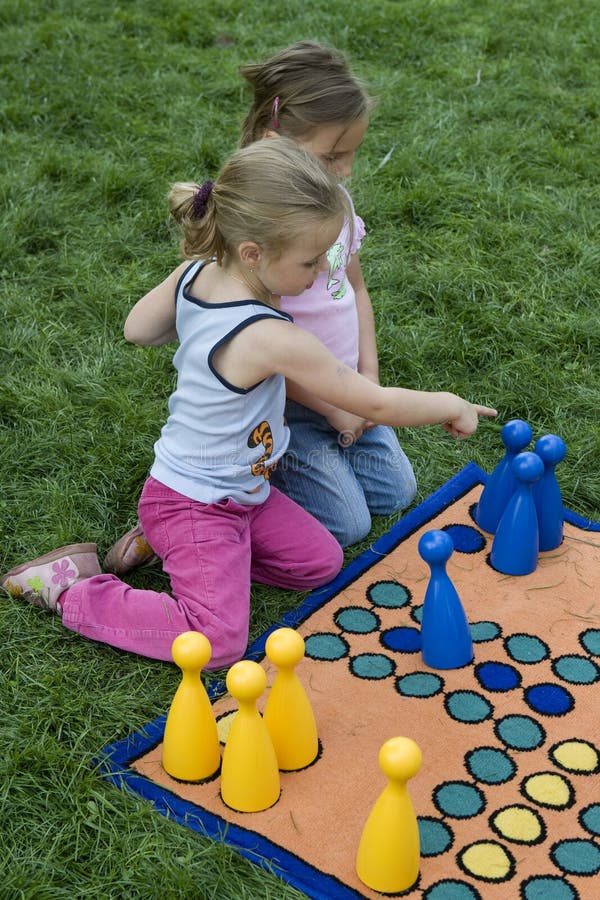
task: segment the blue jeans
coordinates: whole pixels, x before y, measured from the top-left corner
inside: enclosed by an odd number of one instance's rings
[[[407,507],[416,496],[416,480],[410,463],[400,446],[394,430],[386,426],[377,426],[365,432],[357,442],[349,447],[340,446],[337,433],[322,416],[293,401],[286,403],[286,418],[291,434],[288,450],[273,472],[271,482],[319,520],[344,547],[362,540],[371,531],[371,514],[388,515]]]

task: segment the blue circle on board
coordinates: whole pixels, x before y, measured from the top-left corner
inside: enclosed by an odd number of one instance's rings
[[[470,631],[473,642],[478,643],[482,643],[495,640],[501,635],[501,629],[499,625],[493,622],[483,621],[482,622],[470,623]]]
[[[386,608],[401,608],[407,604],[411,598],[411,594],[408,588],[398,582],[392,581],[383,581],[370,585],[366,592],[367,599],[375,606]]]
[[[535,750],[542,745],[545,739],[544,729],[533,719],[525,715],[512,714],[504,717],[497,722],[494,730],[499,739],[507,746],[513,749],[527,751]]]
[[[305,654],[309,657],[316,660],[331,661],[336,661],[346,656],[349,651],[349,646],[345,640],[338,635],[331,633],[316,633],[306,637],[305,642]]]
[[[582,645],[591,655],[600,656],[600,629],[588,629],[580,635],[579,639]]]
[[[337,626],[346,632],[358,634],[367,634],[371,633],[379,628],[380,622],[379,618],[372,611],[359,607],[347,607],[338,610],[334,616],[334,620]]]
[[[559,657],[553,661],[552,666],[554,673],[565,681],[572,684],[587,685],[596,683],[600,678],[600,668],[595,663],[583,656],[573,654]]]
[[[380,680],[388,677],[394,673],[395,669],[395,664],[386,656],[382,654],[367,653],[358,655],[351,660],[350,665],[350,669],[353,675],[360,678],[372,680]]]
[[[535,876],[528,879],[522,883],[521,888],[522,897],[526,900],[577,900],[577,894],[571,886],[559,876]]]
[[[513,667],[507,664],[489,661],[477,665],[475,668],[475,674],[482,687],[493,692],[502,692],[509,691],[521,685],[521,677],[518,671]]]
[[[482,533],[472,526],[461,524],[451,524],[441,529],[451,537],[455,550],[459,552],[470,554],[478,552],[484,549],[486,545],[486,540]]]
[[[445,699],[445,707],[448,714],[457,721],[465,723],[479,723],[484,721],[491,717],[493,713],[493,707],[485,697],[472,691],[464,690],[450,692]]]
[[[562,871],[569,874],[590,876],[600,872],[600,848],[594,841],[579,839],[566,839],[555,844],[550,851],[551,858]]]
[[[399,693],[404,696],[425,698],[435,696],[443,690],[444,686],[444,682],[442,678],[432,673],[421,672],[407,674],[398,678],[396,682],[396,688]]]
[[[447,851],[452,845],[454,838],[453,832],[447,824],[440,820],[429,817],[417,817],[417,822],[420,841],[420,852],[422,856],[431,857],[440,855]]]
[[[600,803],[594,803],[581,811],[579,815],[579,819],[583,827],[591,834],[598,836],[600,836]]]
[[[504,784],[513,778],[516,772],[516,765],[504,750],[488,747],[481,747],[467,753],[465,757],[465,764],[468,771],[475,780],[485,784]]]
[[[402,653],[418,653],[421,649],[421,634],[419,629],[405,626],[401,626],[384,631],[379,638],[383,646],[387,649]]]
[[[481,896],[477,890],[467,883],[453,879],[444,879],[429,887],[423,894],[423,900],[481,900]]]
[[[524,699],[528,706],[535,711],[543,715],[554,716],[561,716],[571,711],[575,704],[574,700],[570,693],[562,686],[550,683],[542,683],[528,687],[524,692]]]
[[[550,656],[550,649],[541,639],[534,635],[522,634],[514,634],[505,640],[505,648],[509,656],[515,661],[524,664],[534,664],[546,659]]]
[[[442,814],[458,819],[466,819],[476,816],[484,810],[486,803],[483,793],[475,786],[466,782],[455,781],[445,783],[435,788],[432,797],[433,801],[437,808]]]

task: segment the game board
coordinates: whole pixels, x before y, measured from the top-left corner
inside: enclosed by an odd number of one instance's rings
[[[369,550],[350,564],[331,585],[314,593],[273,627],[293,626],[305,637],[306,653],[297,670],[311,700],[319,728],[321,754],[314,764],[299,772],[282,774],[281,799],[266,812],[239,814],[228,809],[220,799],[218,776],[202,784],[179,783],[165,774],[160,763],[164,716],[104,750],[103,764],[106,777],[150,800],[161,813],[232,847],[317,900],[382,897],[359,882],[354,866],[357,846],[367,815],[386,782],[376,760],[383,741],[400,734],[413,738],[423,751],[423,768],[408,784],[422,838],[419,882],[402,896],[427,900],[574,900],[600,897],[600,534],[600,526],[566,510],[565,537],[559,549],[541,555],[537,571],[521,578],[502,575],[489,566],[490,537],[475,526],[472,513],[487,475],[472,462],[399,522]],[[419,621],[430,570],[416,552],[420,535],[432,528],[448,530],[456,548],[446,567],[469,618],[475,654],[472,664],[456,670],[430,670],[421,659]],[[219,683],[213,702],[223,739],[232,715],[233,703]],[[270,685],[275,674],[264,656],[265,635],[252,646],[248,655],[265,666]]]

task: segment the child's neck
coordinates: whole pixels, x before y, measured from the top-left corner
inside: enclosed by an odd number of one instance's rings
[[[243,285],[249,292],[251,297],[277,309],[279,308],[280,297],[271,293],[255,275],[254,278],[250,272],[247,276],[240,271],[232,264],[225,261],[221,268],[224,275],[228,278],[238,282]]]

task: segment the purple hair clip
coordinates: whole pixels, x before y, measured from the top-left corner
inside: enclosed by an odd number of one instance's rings
[[[271,113],[272,119],[272,124],[273,128],[277,129],[280,127],[279,118],[279,106],[280,100],[279,96],[276,96],[273,102]]]
[[[192,206],[193,217],[199,220],[203,218],[206,213],[206,208],[208,199],[212,191],[215,182],[211,180],[206,180],[198,190],[193,197]]]

